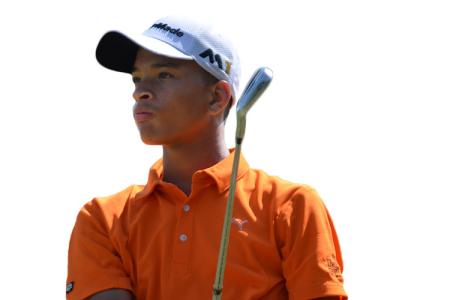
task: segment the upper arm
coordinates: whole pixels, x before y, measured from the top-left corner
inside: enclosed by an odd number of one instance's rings
[[[111,290],[107,290],[97,293],[90,297],[85,300],[134,300],[134,297],[132,293],[127,290],[123,289],[109,289]]]
[[[283,274],[286,280],[286,284],[290,297],[314,299],[321,296],[336,295],[346,295],[343,287],[342,266],[342,261],[338,239],[330,216],[324,204],[315,190],[307,187],[302,187],[282,206],[277,218],[277,223],[281,244],[281,251],[283,263]],[[327,300],[336,298],[323,298]]]
[[[132,290],[132,286],[128,271],[124,264],[124,258],[110,233],[111,226],[105,223],[101,209],[96,205],[95,201],[83,207],[78,216],[72,234],[69,247],[68,260],[68,273],[67,280],[69,288],[66,297],[68,300],[85,299],[98,292],[113,289],[117,289]]]

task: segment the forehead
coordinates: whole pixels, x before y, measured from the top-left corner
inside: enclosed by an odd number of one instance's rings
[[[149,68],[153,68],[170,67],[175,68],[190,67],[194,67],[198,65],[192,60],[175,59],[169,57],[156,54],[145,49],[140,48],[137,52],[133,68],[133,70],[139,70]]]

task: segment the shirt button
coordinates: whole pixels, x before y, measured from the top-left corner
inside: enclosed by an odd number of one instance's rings
[[[184,240],[185,242],[188,238],[186,234],[181,234],[179,237],[180,240],[184,242]]]
[[[186,205],[183,205],[183,209],[186,213],[187,212],[190,210],[190,206],[188,204],[184,204]]]

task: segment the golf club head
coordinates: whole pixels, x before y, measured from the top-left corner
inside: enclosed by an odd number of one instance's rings
[[[262,68],[257,69],[251,78],[243,92],[237,104],[237,108],[236,109],[238,116],[245,116],[250,109],[253,105],[263,93],[270,83],[272,79],[272,70],[263,66]]]
[[[251,78],[238,101],[236,110],[237,114],[236,142],[236,143],[241,144],[243,140],[245,132],[246,122],[246,114],[266,89],[270,83],[273,77],[271,69],[264,67],[257,69]]]

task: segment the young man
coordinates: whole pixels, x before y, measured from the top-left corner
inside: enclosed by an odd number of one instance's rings
[[[80,211],[70,240],[67,287],[67,299],[115,300],[124,299],[211,299],[234,153],[226,147],[224,139],[224,124],[231,104],[236,101],[239,79],[239,59],[229,41],[209,27],[185,18],[168,17],[158,21],[139,36],[134,37],[117,32],[108,32],[102,37],[97,48],[97,60],[104,66],[110,69],[131,74],[134,82],[134,117],[143,142],[149,145],[162,145],[164,156],[151,167],[147,184],[143,186],[132,186],[114,195],[89,201]],[[329,214],[316,192],[308,186],[291,183],[250,168],[241,155],[238,173],[234,208],[222,299],[342,299],[346,297],[341,273],[342,261],[338,240]]]

